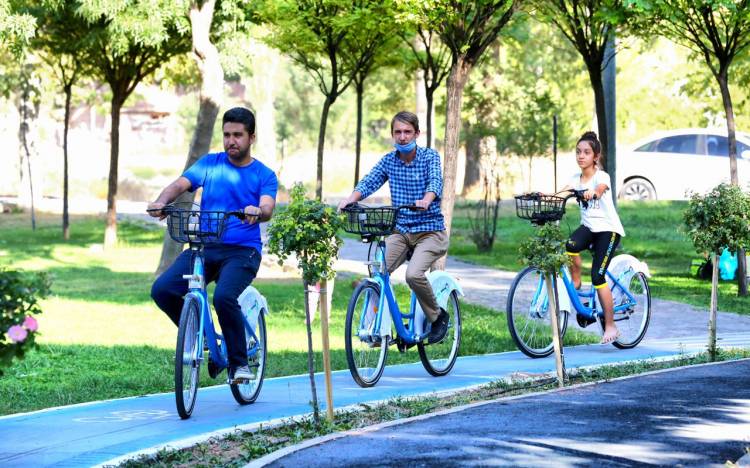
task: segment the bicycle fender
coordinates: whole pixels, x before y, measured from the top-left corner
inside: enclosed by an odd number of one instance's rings
[[[569,295],[565,284],[561,276],[558,275],[556,280],[558,306],[558,310],[563,311],[572,312],[572,307]]]
[[[645,262],[639,260],[633,256],[628,254],[621,254],[614,257],[611,261],[608,269],[616,278],[620,272],[627,271],[627,269],[632,267],[633,271],[643,273],[648,278],[652,277],[648,266]]]
[[[250,284],[240,295],[237,299],[242,311],[247,317],[248,322],[254,330],[258,320],[258,315],[262,313],[266,314],[270,313],[267,302],[264,296],[258,292],[259,291]]]
[[[436,270],[427,273],[426,276],[431,285],[437,301],[440,307],[446,308],[451,292],[456,291],[461,296],[465,295],[460,285],[456,279],[445,271],[440,270]]]

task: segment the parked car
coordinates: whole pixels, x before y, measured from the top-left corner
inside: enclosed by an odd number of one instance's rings
[[[728,140],[725,130],[701,129],[684,129],[655,133],[624,150],[618,149],[617,162],[618,195],[620,199],[639,200],[676,200],[688,198],[687,192],[706,192],[723,181],[730,182],[730,167],[728,153]],[[745,188],[750,181],[750,135],[737,131],[737,163],[739,184]]]

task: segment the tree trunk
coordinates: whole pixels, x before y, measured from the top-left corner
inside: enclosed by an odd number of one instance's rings
[[[324,102],[321,116],[318,141],[317,154],[316,194],[316,198],[322,202],[323,165],[323,157],[324,151],[327,120],[330,108],[332,104],[331,99],[327,96]]]
[[[356,186],[360,179],[360,167],[361,149],[362,131],[363,109],[363,102],[364,82],[362,81],[356,83],[357,105],[356,137],[355,148],[355,174],[353,187]]]
[[[218,50],[210,40],[210,29],[216,0],[209,0],[199,8],[194,4],[191,9],[190,13],[193,47],[193,56],[199,69],[201,80],[199,107],[195,128],[184,169],[189,168],[203,155],[209,151],[214,128],[223,97],[224,74],[220,63]],[[165,234],[161,256],[156,274],[160,274],[167,269],[183,249],[183,245],[173,241],[169,235]],[[186,192],[175,201],[180,202],[191,202],[194,198],[194,193]]]
[[[480,148],[480,138],[473,134],[469,124],[465,122],[464,126],[465,136],[465,149],[466,153],[465,168],[462,196],[466,196],[481,182],[481,170],[482,156]]]
[[[63,154],[64,158],[63,179],[63,212],[62,216],[63,230],[63,237],[66,241],[70,239],[69,224],[69,190],[68,161],[68,140],[69,128],[70,112],[72,96],[72,84],[67,84],[64,86],[65,98],[64,123],[63,138]]]
[[[472,67],[462,55],[452,67],[447,82],[446,115],[444,159],[444,181],[442,199],[442,211],[444,215],[447,234],[450,238],[453,210],[455,201],[457,166],[458,153],[460,138],[461,112],[462,94]],[[439,269],[445,269],[445,256],[435,263],[434,268]]]
[[[303,282],[305,290],[305,310],[308,352],[308,369],[311,387],[313,411],[313,415],[316,426],[319,426],[320,420],[317,396],[315,378],[315,367],[313,357],[312,332],[311,329],[311,315],[308,298],[310,285],[307,282]]]
[[[717,75],[717,80],[721,90],[722,99],[725,111],[728,133],[729,156],[731,184],[738,185],[737,158],[736,132],[732,101],[730,92],[728,86],[728,77],[725,71]],[[738,282],[738,296],[748,296],[747,271],[746,258],[744,249],[740,249],[737,253],[738,257],[737,282]]]
[[[713,252],[712,257],[713,268],[712,266],[712,285],[709,316],[709,331],[708,348],[709,360],[713,362],[716,360],[716,326],[718,290],[718,254],[714,253]]]
[[[35,211],[32,165],[31,160],[31,151],[28,139],[30,128],[29,121],[37,116],[37,112],[29,112],[29,106],[31,106],[29,93],[30,83],[28,78],[25,78],[25,82],[23,86],[21,101],[21,122],[19,130],[20,137],[24,152],[26,156],[27,168],[27,172],[29,185],[31,220],[32,230],[36,228]]]
[[[116,199],[118,184],[119,135],[119,127],[121,110],[124,100],[116,88],[112,87],[113,96],[111,102],[111,134],[110,157],[110,166],[108,184],[106,226],[104,240],[104,247],[109,248],[115,246],[117,241]]]
[[[600,160],[602,169],[607,172],[607,165],[609,154],[608,152],[609,146],[607,127],[608,123],[606,115],[604,87],[603,89],[602,74],[599,64],[594,64],[588,67],[590,81],[594,92],[595,104],[595,108],[597,120],[597,132],[602,148],[602,155]]]
[[[433,114],[434,90],[427,88],[426,91],[426,115],[427,147],[430,148],[434,145],[434,139],[433,132],[434,134],[433,123]]]

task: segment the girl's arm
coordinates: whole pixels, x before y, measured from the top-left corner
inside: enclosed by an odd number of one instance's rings
[[[584,194],[584,198],[587,200],[591,200],[595,195],[597,199],[601,199],[603,195],[609,189],[608,184],[600,183],[592,190],[587,190]]]

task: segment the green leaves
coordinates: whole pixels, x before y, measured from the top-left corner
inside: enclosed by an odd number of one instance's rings
[[[693,242],[698,252],[720,253],[726,247],[731,251],[737,251],[739,247],[747,248],[750,244],[750,195],[746,194],[737,186],[722,183],[705,195],[696,194],[692,195],[687,209],[683,215],[687,233]]]
[[[536,267],[545,272],[552,274],[557,273],[562,266],[569,263],[569,257],[565,252],[565,244],[567,239],[563,234],[558,225],[554,223],[547,223],[536,230],[535,234],[522,243],[519,249],[519,253],[523,262],[528,265]]]
[[[268,229],[269,241],[269,251],[278,256],[280,265],[290,254],[296,254],[298,261],[298,266],[302,271],[304,281],[308,284],[314,284],[323,279],[331,279],[334,275],[333,265],[342,242],[337,232],[343,227],[343,220],[335,209],[316,200],[305,200],[305,189],[301,183],[296,183],[291,191],[291,201],[286,209],[275,215]]]
[[[23,357],[25,350],[34,345],[34,333],[36,329],[36,321],[30,316],[42,312],[37,300],[47,296],[50,288],[50,280],[45,274],[39,273],[32,275],[23,274],[19,271],[0,269],[0,375],[2,375],[2,368],[8,366],[14,357],[19,358]]]

